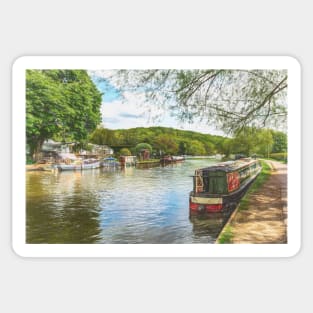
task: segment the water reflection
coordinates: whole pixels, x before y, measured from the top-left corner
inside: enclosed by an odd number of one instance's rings
[[[230,211],[222,213],[211,213],[201,216],[190,216],[190,220],[193,226],[194,242],[199,242],[204,243],[208,242],[210,243],[214,243],[220,232],[223,227],[227,221],[231,213]],[[209,239],[206,235],[210,234]]]
[[[27,213],[27,226],[26,231],[27,243],[92,243],[99,239],[98,235],[100,232],[98,220],[99,216],[99,198],[92,193],[90,182],[90,178],[85,179],[83,172],[74,172],[72,173],[63,173],[63,175],[42,173],[31,173],[31,175],[27,175],[27,199],[26,203]],[[88,207],[85,201],[88,199]]]
[[[79,172],[65,172],[53,174],[47,173],[27,173],[27,204],[27,243],[181,243],[203,243],[214,242],[227,217],[226,215],[213,215],[206,219],[202,217],[189,219],[188,195],[192,187],[192,180],[190,176],[193,175],[194,169],[212,164],[212,160],[189,160],[180,164],[147,169],[127,168],[120,170],[105,170],[101,169]]]

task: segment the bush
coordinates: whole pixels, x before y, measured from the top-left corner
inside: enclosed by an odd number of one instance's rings
[[[140,150],[146,149],[150,151],[151,154],[152,150],[152,146],[150,144],[146,143],[140,143],[136,145],[135,149],[137,154],[138,154],[142,151]]]
[[[131,155],[131,151],[130,150],[126,148],[122,148],[119,153],[121,155],[126,156],[130,156]]]
[[[26,163],[27,165],[32,164],[36,163],[35,162],[30,156],[26,156]]]

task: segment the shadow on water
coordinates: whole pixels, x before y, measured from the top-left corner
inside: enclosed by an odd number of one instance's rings
[[[229,219],[236,206],[236,204],[230,208],[224,211],[225,212],[208,213],[189,217],[190,221],[194,227],[192,228],[194,237],[194,241],[197,242],[206,243],[204,242],[214,243],[216,239],[225,225]]]

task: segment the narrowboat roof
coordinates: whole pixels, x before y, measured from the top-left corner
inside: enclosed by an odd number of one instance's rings
[[[235,161],[230,161],[218,163],[214,165],[204,168],[200,169],[203,171],[208,172],[221,171],[228,172],[232,172],[236,170],[251,164],[255,163],[256,161],[255,159],[247,158],[243,158]]]

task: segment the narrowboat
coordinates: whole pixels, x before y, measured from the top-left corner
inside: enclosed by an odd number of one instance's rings
[[[186,159],[182,156],[174,156],[169,155],[165,156],[160,159],[160,163],[163,165],[171,164],[184,161]]]
[[[175,162],[182,162],[186,159],[182,156],[172,156],[172,160]]]
[[[195,174],[193,177],[193,189],[190,193],[189,203],[190,215],[204,213],[219,212],[230,208],[237,204],[240,199],[247,190],[250,185],[261,171],[261,165],[258,159],[244,158],[239,160],[219,163],[209,167],[195,170]]]

